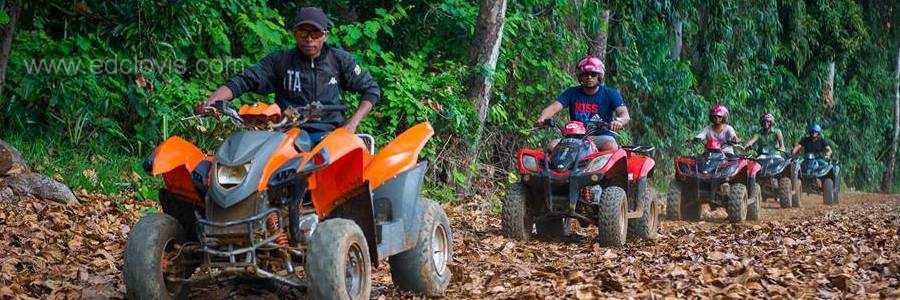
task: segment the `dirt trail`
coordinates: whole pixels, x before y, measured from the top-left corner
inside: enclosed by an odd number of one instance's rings
[[[773,202],[765,203],[761,222],[736,225],[723,223],[723,212],[714,212],[703,222],[662,221],[660,239],[654,242],[630,243],[622,249],[602,248],[592,241],[596,229],[578,229],[581,238],[565,242],[535,241],[524,243],[505,239],[500,234],[499,219],[494,215],[469,213],[466,207],[447,207],[455,231],[453,271],[454,277],[447,298],[580,298],[664,295],[672,296],[789,297],[900,297],[900,197],[866,194],[846,194],[838,206],[824,206],[820,197],[804,197],[802,209],[778,209]],[[120,268],[125,236],[139,216],[138,211],[152,205],[127,199],[114,200],[108,197],[81,195],[82,206],[65,206],[28,200],[15,204],[0,203],[0,299],[19,297],[54,298],[122,297],[124,293]],[[255,289],[245,285],[230,284],[203,291],[203,298],[285,297],[285,290]],[[375,274],[374,297],[406,297],[393,289],[385,266]]]
[[[532,241],[525,243],[505,239],[500,235],[498,218],[491,216],[466,217],[456,208],[451,214],[456,228],[454,281],[449,294],[450,298],[472,297],[485,298],[561,297],[587,299],[595,297],[660,296],[801,297],[869,296],[895,298],[900,296],[900,197],[866,194],[846,194],[839,205],[825,206],[819,196],[803,197],[801,209],[781,209],[773,202],[764,203],[761,221],[737,225],[724,223],[724,211],[719,210],[705,217],[703,222],[664,221],[661,225],[661,238],[654,242],[631,242],[621,249],[602,248],[591,240],[597,231],[592,228],[579,230],[582,239],[572,242]]]

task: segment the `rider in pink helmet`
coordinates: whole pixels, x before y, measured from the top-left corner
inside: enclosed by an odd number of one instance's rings
[[[718,144],[722,145],[722,151],[729,154],[734,154],[733,148],[730,144],[739,142],[740,140],[735,131],[728,123],[729,110],[722,104],[716,104],[709,109],[709,117],[711,124],[703,129],[702,131],[695,136],[695,139],[701,140],[716,139]]]
[[[551,104],[544,108],[536,122],[540,127],[547,120],[564,108],[569,108],[569,119],[573,121],[579,121],[585,124],[596,122],[597,118],[609,124],[609,130],[594,138],[595,143],[602,151],[619,148],[614,138],[615,132],[622,129],[630,120],[627,108],[621,95],[617,89],[602,84],[605,74],[605,68],[603,62],[597,57],[589,55],[579,61],[576,75],[580,85],[569,88],[559,95]]]

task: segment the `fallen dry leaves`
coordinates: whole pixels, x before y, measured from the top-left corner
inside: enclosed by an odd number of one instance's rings
[[[601,248],[589,238],[595,234],[595,228],[579,229],[580,239],[564,242],[542,241],[519,242],[501,237],[497,215],[470,212],[471,206],[447,207],[455,233],[452,283],[447,294],[448,298],[566,298],[583,299],[637,297],[788,298],[900,298],[900,198],[880,195],[846,195],[839,206],[821,206],[821,198],[804,198],[804,209],[777,210],[772,203],[765,203],[763,221],[737,225],[724,223],[718,215],[697,223],[663,221],[661,229],[662,237],[656,242],[630,243],[622,249]],[[17,204],[0,204],[0,298],[120,298],[125,294],[120,271],[125,238],[129,229],[138,220],[138,211],[152,204],[98,196],[81,196],[81,206],[66,206],[27,199]],[[205,289],[204,297],[227,298],[260,295],[264,298],[279,298],[283,291],[259,289],[250,286],[229,284]],[[385,264],[374,275],[373,298],[409,297],[394,290]]]
[[[0,203],[0,283],[0,299],[18,297],[26,299],[31,297],[56,299],[69,298],[99,298],[122,297],[124,290],[121,273],[122,257],[125,239],[130,228],[138,219],[140,210],[151,205],[151,203],[137,203],[131,200],[92,195],[80,195],[81,205],[65,205],[32,199],[26,199],[16,203]]]

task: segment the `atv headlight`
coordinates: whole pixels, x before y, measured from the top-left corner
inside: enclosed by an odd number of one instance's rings
[[[537,159],[533,156],[527,155],[523,155],[522,158],[522,164],[525,169],[532,172],[539,172],[540,169],[538,165]]]
[[[229,188],[240,184],[246,177],[251,165],[249,162],[245,164],[236,166],[230,166],[219,164],[217,168],[217,181],[222,187]]]
[[[585,172],[589,173],[593,173],[598,171],[607,163],[611,156],[611,154],[605,154],[592,159],[587,168]]]

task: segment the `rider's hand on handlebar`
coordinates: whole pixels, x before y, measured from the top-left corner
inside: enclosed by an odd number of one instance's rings
[[[223,100],[208,99],[199,103],[195,107],[195,114],[204,116],[209,115],[218,115],[218,111],[214,108],[214,104],[218,101],[222,101]]]
[[[611,131],[617,131],[621,130],[624,126],[621,122],[617,120],[613,120],[613,121],[609,123],[609,127]]]

